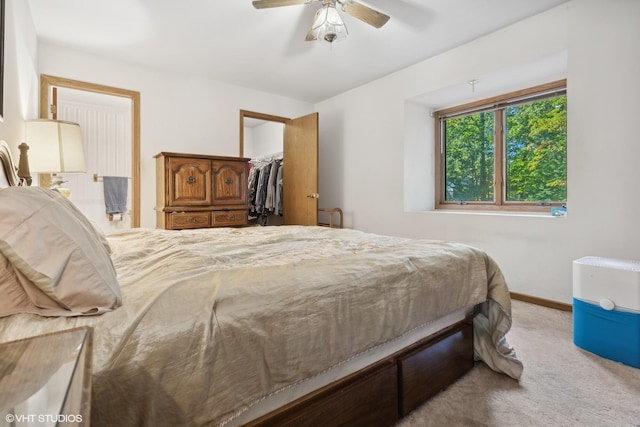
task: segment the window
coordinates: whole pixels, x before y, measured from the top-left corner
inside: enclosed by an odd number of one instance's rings
[[[566,167],[566,144],[567,112],[566,80],[551,83],[473,103],[435,112],[436,146],[436,207],[440,209],[471,209],[524,210],[528,211],[549,210],[549,206],[557,206],[565,203],[567,192]]]

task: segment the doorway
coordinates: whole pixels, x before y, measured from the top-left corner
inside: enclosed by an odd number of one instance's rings
[[[83,213],[106,231],[113,231],[123,228],[140,227],[140,92],[45,75],[41,75],[40,84],[40,117],[79,122],[84,134],[91,135],[85,145],[87,152],[93,153],[92,158],[86,158],[87,173],[76,176],[65,176],[69,186],[73,185],[78,193],[73,196]],[[126,176],[129,180],[129,214],[123,219],[105,215],[101,180],[105,174]],[[107,151],[96,156],[96,147],[87,147],[101,138],[108,143],[100,148]],[[126,153],[115,153],[124,148]],[[106,132],[110,132],[111,136],[101,135]],[[104,119],[96,119],[96,113]],[[98,196],[100,201],[95,201]]]
[[[245,157],[245,120],[259,120],[265,122],[276,122],[284,125],[282,150],[283,164],[283,209],[282,224],[287,225],[318,225],[318,112],[294,119],[243,110],[240,110],[240,156]]]

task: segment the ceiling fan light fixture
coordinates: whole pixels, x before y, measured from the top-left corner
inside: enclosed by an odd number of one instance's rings
[[[310,33],[312,35],[313,39],[330,43],[338,42],[345,39],[348,34],[347,28],[335,7],[335,4],[328,3],[323,5],[323,7],[316,12]]]

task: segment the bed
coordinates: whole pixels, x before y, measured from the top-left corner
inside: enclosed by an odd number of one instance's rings
[[[509,290],[497,265],[486,253],[464,244],[383,236],[355,230],[296,226],[229,228],[177,231],[141,229],[105,236],[66,199],[53,190],[18,186],[7,149],[0,148],[4,174],[0,181],[0,263],[0,293],[14,296],[12,304],[0,299],[0,342],[83,326],[93,327],[92,426],[148,426],[325,425],[390,425],[471,369],[477,359],[518,380],[523,367],[505,337],[511,325]]]

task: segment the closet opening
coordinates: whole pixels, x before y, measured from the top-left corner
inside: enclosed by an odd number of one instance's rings
[[[282,188],[284,131],[287,118],[266,115],[242,110],[240,118],[241,128],[240,157],[249,158],[248,190],[249,208],[249,224],[270,225],[283,225]]]
[[[252,221],[265,225],[318,225],[318,113],[312,113],[302,117],[291,119],[284,117],[244,110],[240,110],[240,127],[239,156],[251,159],[249,175],[249,204],[255,208]],[[258,165],[264,172],[269,165],[269,175],[273,177],[271,170],[276,174],[274,180],[281,185],[280,191],[276,190],[271,195],[277,199],[280,195],[280,211],[276,200],[273,210],[268,209],[261,203],[256,203],[257,188],[261,176],[251,176],[258,171]],[[255,183],[256,188],[252,198],[252,187]],[[273,162],[279,162],[276,166]]]

